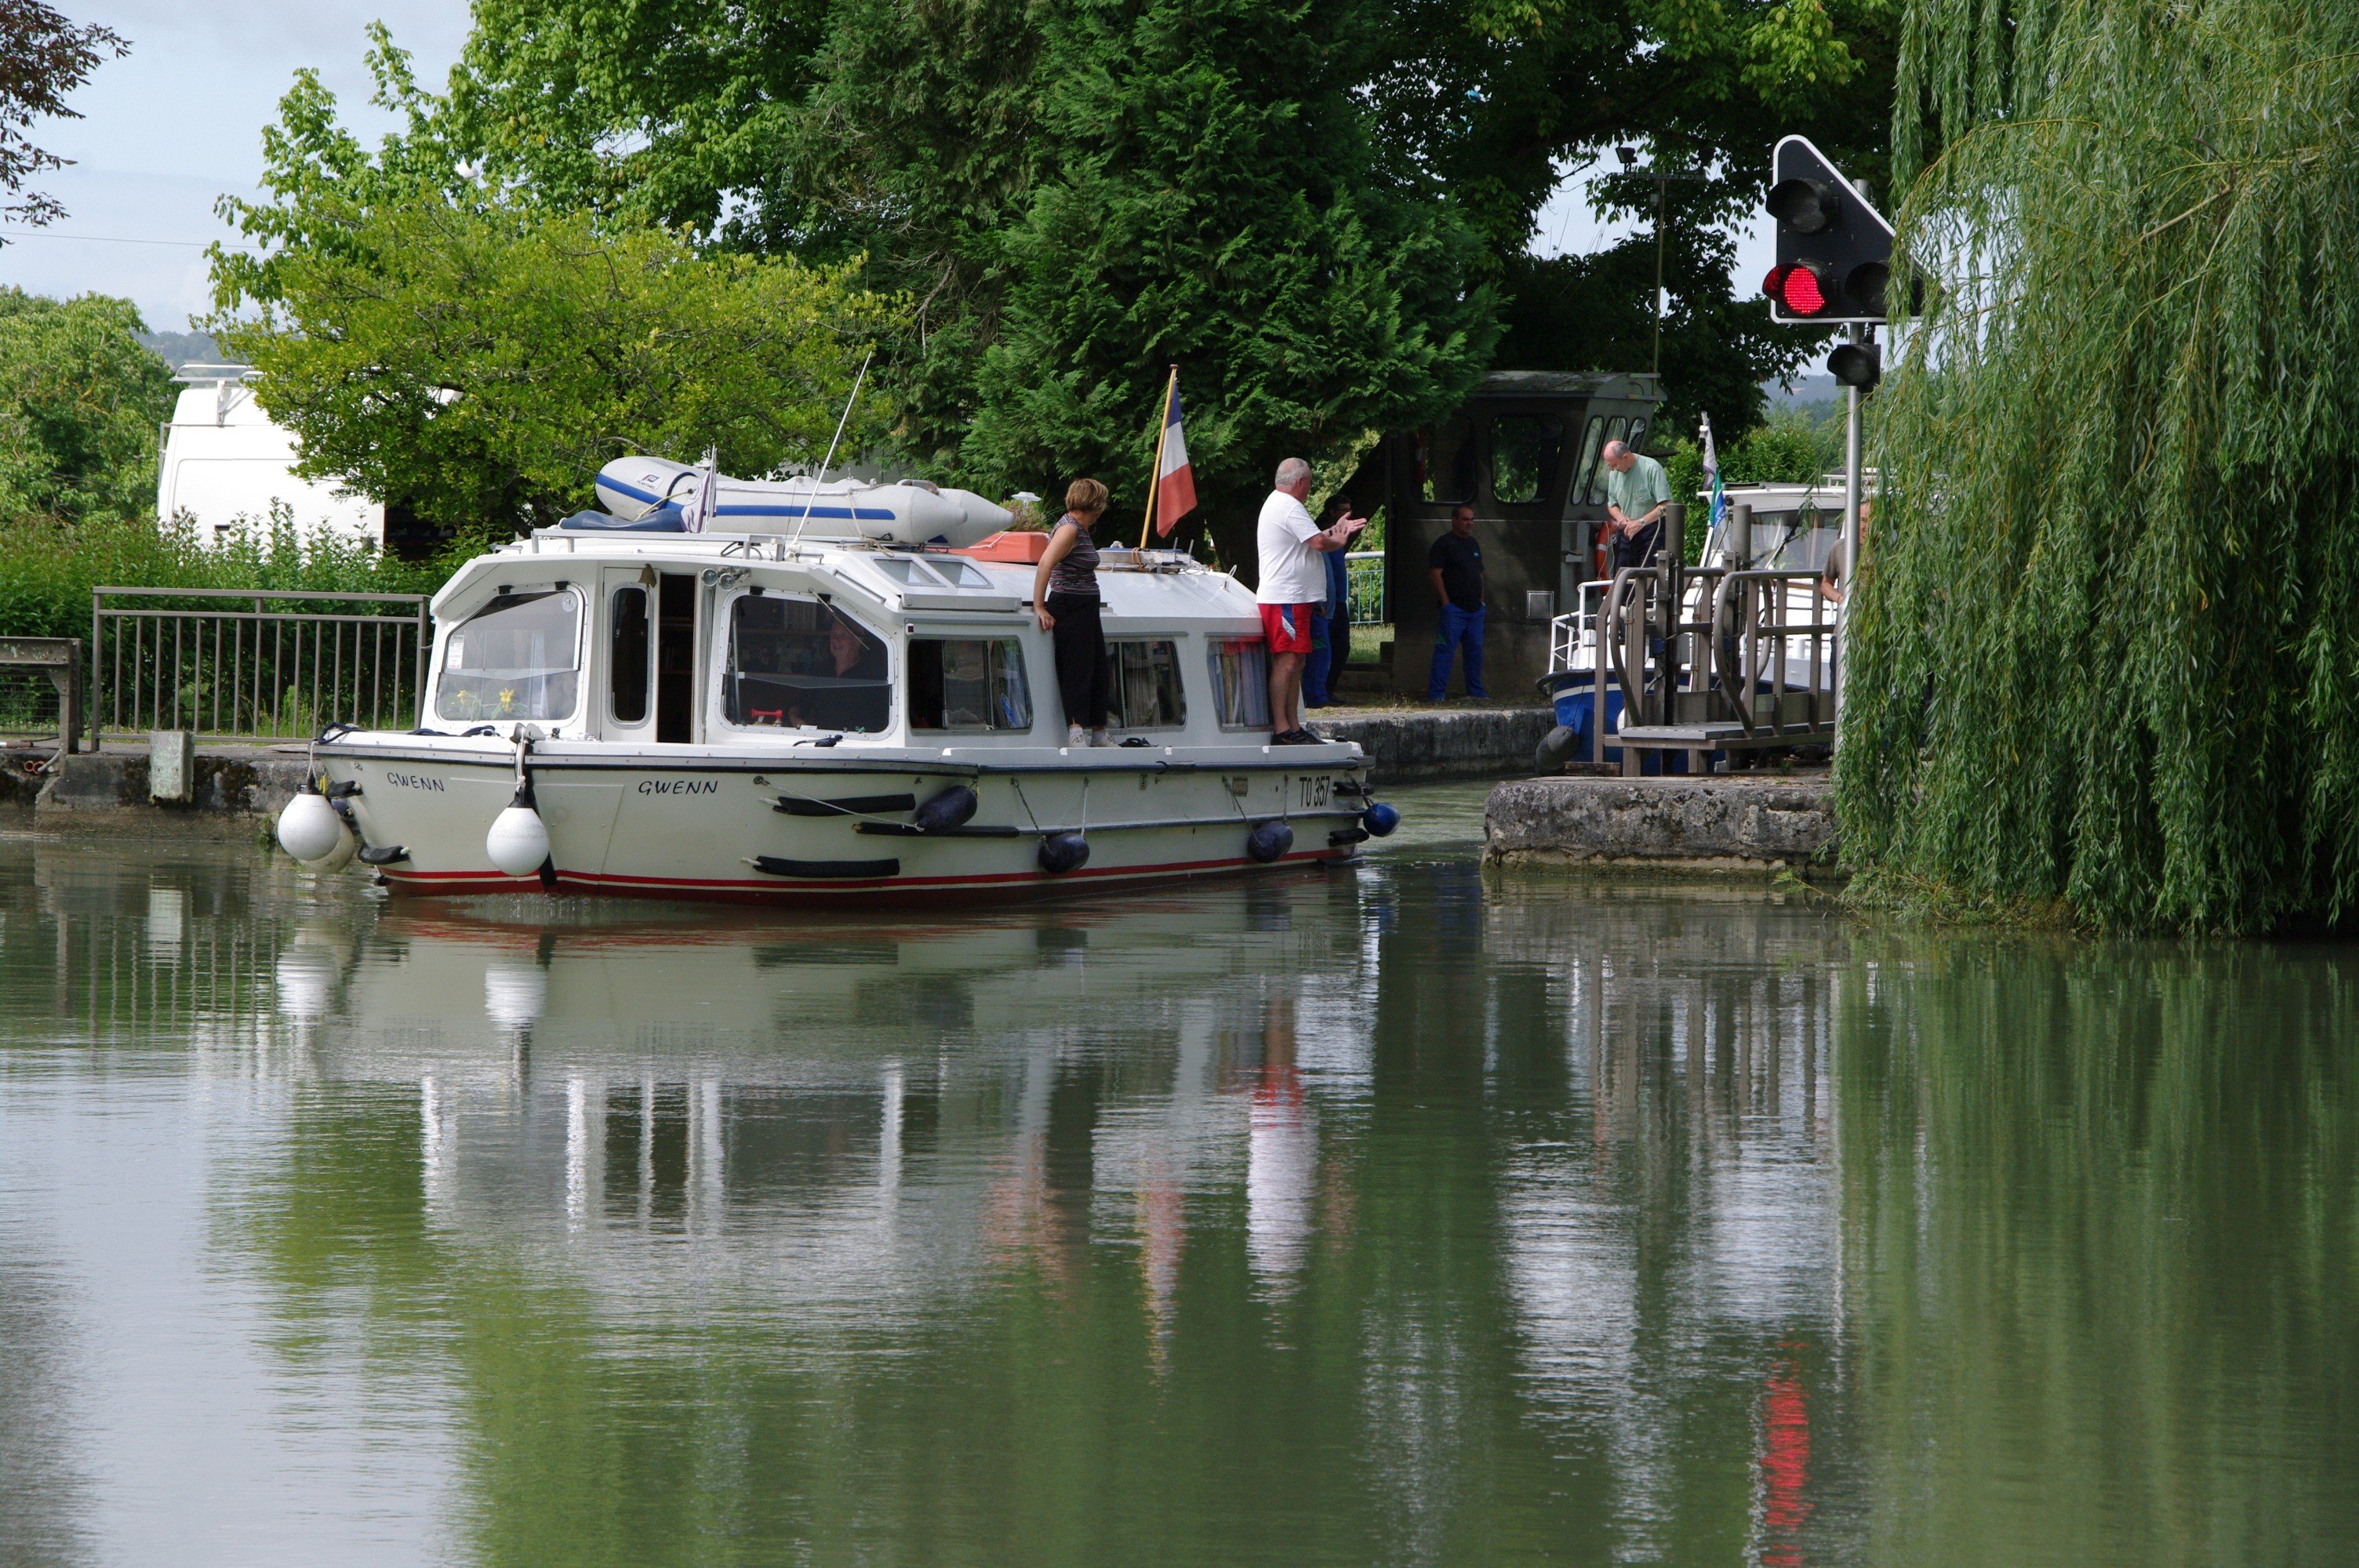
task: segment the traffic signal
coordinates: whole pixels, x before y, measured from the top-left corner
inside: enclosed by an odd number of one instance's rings
[[[1839,384],[1859,387],[1863,393],[1873,388],[1881,378],[1881,350],[1875,344],[1847,342],[1839,345],[1829,353],[1827,363],[1829,373]]]
[[[1773,319],[1788,324],[1882,321],[1886,317],[1893,234],[1890,224],[1828,159],[1804,137],[1790,135],[1778,142],[1773,154],[1773,179],[1766,205],[1776,224],[1776,265],[1764,280],[1764,291],[1771,299]]]

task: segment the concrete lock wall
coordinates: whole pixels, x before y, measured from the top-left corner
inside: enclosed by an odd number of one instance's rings
[[[1639,779],[1574,777],[1537,778],[1502,784],[1492,792],[1486,806],[1485,861],[1502,865],[1539,864],[1662,871],[1832,870],[1836,838],[1827,774],[1757,777],[1721,775]]]

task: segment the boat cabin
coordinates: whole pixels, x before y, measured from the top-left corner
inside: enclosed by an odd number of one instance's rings
[[[991,542],[967,551],[890,548],[860,542],[793,545],[778,537],[543,532],[467,564],[439,593],[423,727],[448,734],[527,722],[563,740],[690,746],[987,747],[1063,746],[1067,721],[1057,693],[1051,640],[1027,608],[1035,567]],[[1264,744],[1268,738],[1267,654],[1252,594],[1234,579],[1173,553],[1105,551],[1100,560],[1105,625],[1114,668],[1112,728],[1115,739],[1145,745]]]

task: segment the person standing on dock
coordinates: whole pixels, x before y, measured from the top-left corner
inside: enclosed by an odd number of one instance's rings
[[[1440,702],[1446,698],[1452,663],[1462,648],[1466,694],[1471,699],[1487,699],[1483,676],[1484,625],[1484,570],[1479,544],[1474,539],[1474,511],[1462,503],[1453,510],[1450,531],[1437,539],[1429,551],[1430,576],[1440,603],[1440,616],[1429,684],[1429,701]]]
[[[1609,577],[1624,568],[1643,567],[1650,564],[1660,544],[1663,514],[1671,499],[1670,486],[1661,464],[1617,441],[1608,442],[1603,449],[1609,520],[1605,527],[1610,547],[1607,569]]]
[[[1305,504],[1314,481],[1310,464],[1291,457],[1277,466],[1272,492],[1261,509],[1257,529],[1258,581],[1256,596],[1270,655],[1270,705],[1274,744],[1316,744],[1319,739],[1299,726],[1302,676],[1311,649],[1312,615],[1328,595],[1327,573],[1321,555],[1343,550],[1366,523],[1346,513],[1327,529],[1318,528]]]
[[[1313,619],[1313,646],[1303,674],[1303,700],[1306,708],[1323,708],[1337,700],[1336,688],[1349,657],[1350,626],[1348,570],[1345,551],[1330,551],[1321,557],[1326,573],[1327,597]],[[1331,504],[1330,526],[1348,512],[1349,501],[1340,497]]]
[[[1067,511],[1057,523],[1037,568],[1033,600],[1040,627],[1052,636],[1057,679],[1068,725],[1068,746],[1092,745],[1106,746],[1111,691],[1110,660],[1102,623],[1102,600],[1097,578],[1098,552],[1089,532],[1106,508],[1109,493],[1105,485],[1093,478],[1075,479],[1065,494]]]

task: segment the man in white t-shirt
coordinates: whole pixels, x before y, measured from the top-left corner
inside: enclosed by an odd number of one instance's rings
[[[1273,744],[1316,744],[1319,739],[1299,726],[1299,695],[1305,663],[1311,650],[1312,614],[1328,595],[1327,569],[1319,554],[1343,549],[1366,523],[1345,512],[1328,530],[1318,529],[1305,503],[1313,481],[1310,464],[1299,459],[1288,459],[1277,469],[1274,490],[1260,510],[1257,541],[1259,577],[1256,597],[1269,650]]]

